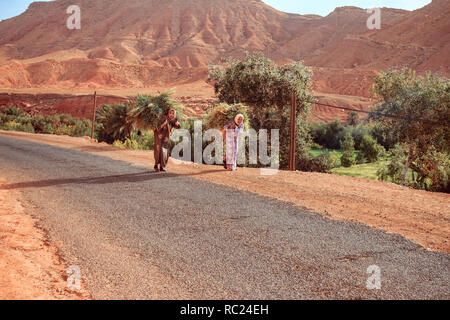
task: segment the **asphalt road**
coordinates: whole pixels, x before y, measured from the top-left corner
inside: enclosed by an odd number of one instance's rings
[[[450,260],[448,254],[429,252],[400,236],[389,234],[358,224],[327,220],[316,214],[276,200],[170,173],[154,173],[145,168],[91,154],[45,145],[0,136],[0,175],[8,180],[7,185],[0,185],[0,189],[18,189],[22,191],[24,203],[29,212],[40,219],[41,226],[47,230],[51,241],[61,245],[61,255],[68,265],[80,266],[83,281],[95,299],[381,299],[450,299]],[[379,266],[381,273],[381,289],[369,290],[365,286],[369,276],[367,270],[370,265]]]

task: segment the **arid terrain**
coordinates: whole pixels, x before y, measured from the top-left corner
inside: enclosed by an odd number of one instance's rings
[[[87,116],[87,99],[77,97],[82,93],[92,94],[95,89],[102,94],[118,96],[117,100],[138,93],[155,93],[159,90],[174,88],[177,100],[187,105],[188,114],[201,114],[214,94],[212,87],[206,83],[208,65],[227,57],[241,57],[244,51],[261,52],[280,63],[302,60],[314,71],[313,89],[321,102],[332,102],[341,106],[368,109],[374,102],[370,95],[371,80],[379,71],[408,66],[420,72],[431,71],[444,76],[449,76],[450,39],[449,4],[447,0],[434,0],[428,6],[412,12],[385,8],[381,11],[382,25],[380,30],[368,30],[366,23],[369,15],[365,10],[354,7],[338,8],[326,17],[291,14],[278,11],[260,1],[234,0],[219,1],[201,0],[142,1],[138,0],[122,1],[84,0],[78,1],[82,14],[81,30],[68,30],[66,8],[73,3],[68,0],[50,2],[35,2],[22,15],[0,22],[0,92],[11,93],[7,100],[0,96],[0,104],[16,104],[30,108],[35,112],[69,112],[74,115]],[[345,118],[346,113],[315,106],[311,120],[326,121]],[[68,93],[73,97],[57,97],[61,92]],[[35,96],[44,92],[53,96]]]

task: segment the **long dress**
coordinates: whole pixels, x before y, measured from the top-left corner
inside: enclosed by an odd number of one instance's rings
[[[226,162],[229,166],[231,164],[233,171],[237,169],[237,159],[239,147],[238,145],[239,141],[239,137],[243,134],[244,128],[243,122],[239,127],[233,122],[223,127],[226,129]],[[234,123],[234,130],[232,128]]]
[[[155,166],[160,166],[161,168],[165,168],[168,162],[169,156],[169,150],[170,134],[173,128],[179,129],[181,127],[176,119],[172,121],[165,117],[162,117],[157,124],[159,129],[163,123],[167,120],[169,125],[164,126],[161,130],[155,129],[154,132],[154,150]]]

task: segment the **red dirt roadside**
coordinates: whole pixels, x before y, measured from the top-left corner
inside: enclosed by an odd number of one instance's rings
[[[36,221],[27,213],[18,200],[20,196],[17,191],[9,190],[0,190],[0,300],[69,300],[88,299],[89,297],[85,290],[78,291],[72,291],[67,288],[67,283],[65,279],[65,271],[67,267],[62,263],[57,253],[57,247],[48,243],[44,232],[35,226]],[[0,184],[5,182],[0,178]]]
[[[450,253],[450,194],[434,193],[412,189],[385,182],[327,174],[282,171],[272,176],[263,176],[258,169],[241,168],[238,172],[226,172],[219,166],[211,166],[188,163],[177,165],[171,161],[168,168],[170,172],[232,187],[289,202],[300,207],[305,207],[330,219],[357,222],[392,233],[399,234],[430,250]],[[139,151],[125,150],[91,141],[87,138],[73,138],[65,136],[37,135],[18,132],[10,132],[0,131],[1,135],[87,152],[147,167],[152,170],[153,166],[153,153],[149,151]]]

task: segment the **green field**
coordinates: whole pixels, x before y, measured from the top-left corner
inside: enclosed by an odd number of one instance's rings
[[[377,170],[387,163],[387,161],[378,161],[380,162],[355,165],[349,168],[341,167],[332,169],[333,174],[343,175],[352,177],[365,178],[370,179],[377,180]]]
[[[377,170],[387,163],[385,159],[383,161],[379,161],[375,163],[371,163],[356,165],[352,165],[354,166],[348,168],[344,167],[340,167],[332,169],[333,174],[343,175],[352,177],[365,178],[370,179],[377,180]],[[339,150],[323,149],[311,149],[310,152],[312,155],[317,156],[321,154],[326,152],[330,152],[334,151],[338,153],[340,158],[342,156],[343,152]],[[354,150],[354,156],[356,160],[359,151]]]

